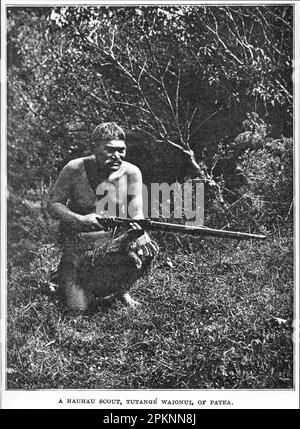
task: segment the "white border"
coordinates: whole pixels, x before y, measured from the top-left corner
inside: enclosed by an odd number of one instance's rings
[[[183,405],[183,409],[197,410],[204,409],[299,409],[299,271],[298,267],[299,257],[299,151],[299,106],[300,56],[300,6],[297,1],[226,1],[222,2],[210,1],[167,1],[162,3],[157,1],[147,1],[144,5],[141,1],[133,0],[128,2],[120,1],[101,2],[89,1],[48,1],[42,2],[35,0],[27,2],[19,0],[8,1],[4,0],[1,4],[1,129],[1,273],[1,401],[0,408],[11,409],[76,409],[144,409],[153,410],[157,408],[164,409],[180,409],[178,405],[163,405],[160,400],[190,400],[189,406]],[[6,342],[5,332],[6,328],[5,318],[6,314],[6,182],[6,40],[6,21],[5,15],[7,6],[30,6],[79,5],[120,6],[141,5],[145,6],[158,5],[164,6],[173,5],[221,5],[233,4],[240,5],[285,4],[294,5],[295,15],[295,60],[294,113],[294,129],[295,133],[294,144],[295,176],[294,175],[296,205],[294,218],[295,238],[295,282],[294,286],[295,308],[295,337],[294,372],[295,390],[289,390],[181,390],[61,390],[49,390],[19,391],[5,390],[5,378],[4,374],[5,362],[5,353],[4,346]],[[67,399],[95,399],[95,405],[89,404],[73,404],[67,403]],[[140,399],[157,400],[157,405],[153,404],[145,405],[127,403],[126,400],[142,400]],[[123,405],[102,404],[98,402],[103,399],[110,400],[120,399]],[[211,405],[210,400],[229,400],[233,405]],[[64,403],[59,403],[60,399]]]
[[[5,331],[6,307],[5,303],[6,299],[6,221],[6,141],[6,63],[5,59],[6,57],[6,25],[4,24],[5,10],[4,3],[1,3],[1,127],[0,166],[0,182],[1,188],[0,199],[0,211],[1,209],[0,224],[1,228],[0,232],[1,244],[0,260],[1,292],[1,317],[0,321],[1,325],[1,363],[0,374],[1,392],[0,401],[3,401],[5,377],[5,350],[6,338]]]

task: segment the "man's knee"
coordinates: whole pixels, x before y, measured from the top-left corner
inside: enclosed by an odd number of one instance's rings
[[[72,283],[72,284],[65,285],[64,290],[65,288],[65,294],[66,304],[69,312],[76,315],[81,314],[87,311],[92,301],[92,295],[76,284]]]

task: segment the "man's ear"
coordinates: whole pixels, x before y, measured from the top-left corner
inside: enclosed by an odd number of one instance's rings
[[[93,140],[92,139],[91,144],[90,146],[92,151],[94,151],[96,147],[96,142]]]

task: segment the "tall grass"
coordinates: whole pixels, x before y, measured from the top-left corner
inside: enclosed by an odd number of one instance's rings
[[[26,264],[10,260],[7,290],[7,388],[12,389],[190,389],[290,389],[293,385],[293,351],[292,332],[293,310],[293,238],[291,230],[278,230],[264,242],[227,240],[208,237],[204,239],[179,238],[170,234],[153,236],[160,241],[161,253],[151,274],[137,283],[130,293],[143,305],[134,310],[117,303],[108,305],[101,301],[91,314],[74,318],[68,315],[60,295],[49,287],[49,272],[56,265],[59,255],[55,245],[42,243]]]

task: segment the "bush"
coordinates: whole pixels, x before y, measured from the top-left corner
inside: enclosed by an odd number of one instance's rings
[[[241,157],[241,162],[237,168],[239,172],[246,180],[246,186],[241,187],[239,191],[244,195],[247,194],[248,200],[250,199],[259,219],[268,224],[275,222],[283,222],[289,217],[291,219],[293,199],[293,143],[292,139],[281,138],[283,139],[270,141],[265,148],[247,152]]]
[[[260,120],[254,116],[255,122],[249,114],[244,126],[250,128],[239,135],[231,144],[220,148],[218,158],[219,170],[225,203],[221,204],[216,198],[212,201],[208,209],[208,217],[209,221],[220,226],[232,225],[252,230],[273,229],[274,225],[283,227],[287,225],[292,228],[293,212],[293,139],[287,138],[273,139],[267,136],[267,126]]]
[[[8,229],[7,233],[8,237],[8,259],[11,264],[16,263],[25,266],[34,258],[35,254],[40,248],[44,244],[52,242],[56,242],[55,226],[56,222],[51,219],[47,213],[46,208],[48,189],[42,187],[39,189],[31,189],[25,194],[21,196],[11,190],[8,194],[7,208],[8,222]]]

